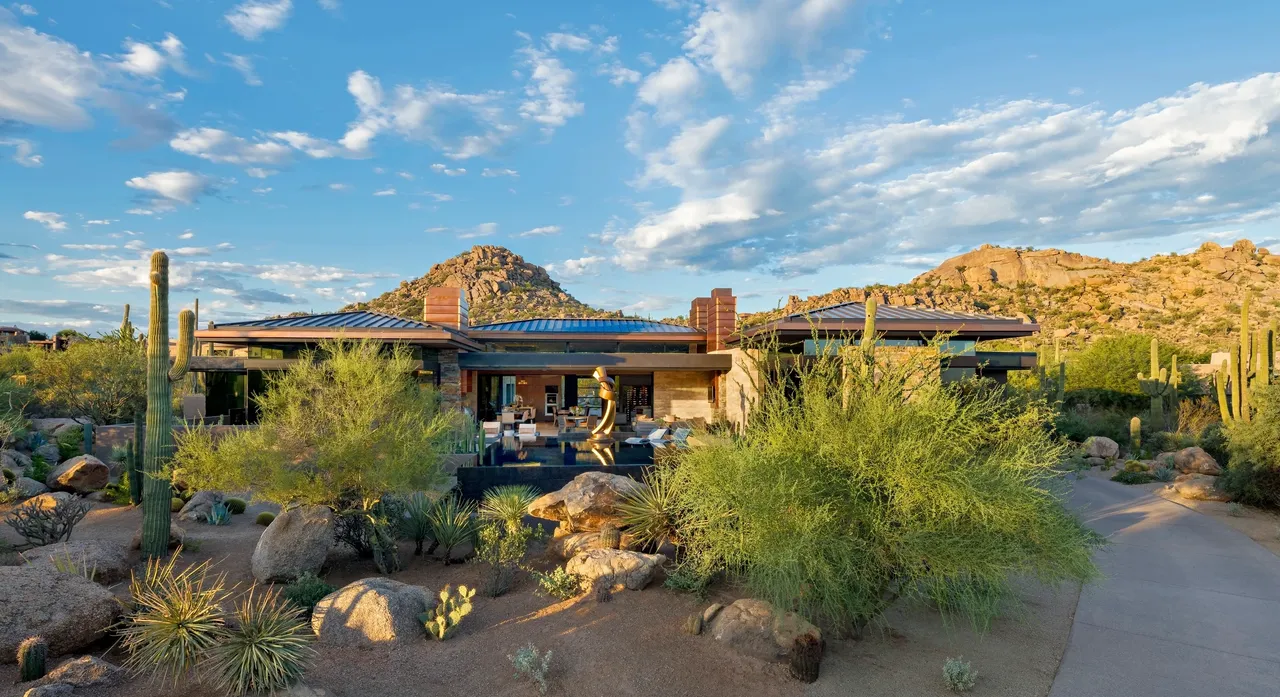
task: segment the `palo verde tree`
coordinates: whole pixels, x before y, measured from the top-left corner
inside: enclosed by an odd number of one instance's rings
[[[381,521],[383,497],[433,489],[444,483],[443,454],[452,431],[460,423],[461,413],[443,408],[437,391],[413,380],[414,360],[406,347],[394,346],[388,351],[381,342],[332,340],[322,343],[316,351],[306,352],[286,370],[268,378],[265,392],[256,397],[260,415],[257,428],[238,431],[215,442],[209,432],[196,429],[183,438],[174,462],[177,473],[194,487],[234,491],[253,490],[256,496],[285,506],[318,505],[330,507],[341,516],[366,521],[379,566],[378,545],[386,548],[386,571],[397,567],[394,551],[394,531]]]

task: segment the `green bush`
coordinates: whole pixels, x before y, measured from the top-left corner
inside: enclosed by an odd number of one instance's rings
[[[167,561],[156,559],[149,562],[142,580],[135,576],[130,588],[133,608],[125,617],[118,629],[122,645],[128,657],[123,665],[134,674],[149,674],[175,684],[199,663],[221,639],[224,622],[221,605],[229,596],[222,576],[211,577],[209,561],[176,572],[177,552]]]
[[[82,426],[72,426],[62,430],[55,438],[60,455],[60,459],[64,461],[73,457],[83,454],[83,441],[84,435]]]
[[[1054,429],[1065,438],[1073,442],[1082,443],[1092,436],[1104,436],[1122,444],[1129,441],[1129,422],[1133,412],[1118,409],[1076,406],[1068,407],[1053,417]]]
[[[1069,353],[1067,357],[1067,404],[1072,405],[1082,403],[1102,407],[1118,407],[1124,409],[1143,409],[1150,402],[1138,385],[1136,374],[1150,372],[1150,343],[1153,336],[1145,334],[1122,334],[1096,339],[1082,350]],[[1207,359],[1207,355],[1162,342],[1160,346],[1160,363],[1168,367],[1174,354],[1178,353],[1184,393],[1198,391],[1199,381],[1184,367],[1194,362]]]
[[[1118,472],[1110,478],[1111,480],[1117,482],[1129,485],[1140,484],[1145,484],[1154,480],[1153,474],[1143,471],[1135,471],[1126,469]]]
[[[944,682],[949,690],[953,692],[965,692],[971,690],[976,684],[978,673],[972,669],[971,664],[959,658],[947,658],[944,663],[943,672]]]
[[[529,570],[539,587],[538,595],[556,598],[560,600],[567,600],[580,595],[583,591],[583,578],[579,575],[570,573],[562,566],[558,566],[550,573],[542,573],[535,570]]]
[[[552,651],[548,650],[542,655],[532,642],[508,656],[516,670],[515,677],[527,679],[536,685],[541,695],[546,695],[548,687],[547,677],[552,657]]]
[[[1197,440],[1197,445],[1203,449],[1220,464],[1225,466],[1230,460],[1228,445],[1227,432],[1225,426],[1219,421],[1208,425],[1201,431]]]
[[[1065,507],[1066,485],[1056,470],[1066,451],[1047,427],[1053,411],[1045,402],[1024,400],[988,382],[943,385],[934,350],[903,352],[886,350],[892,359],[864,361],[861,353],[828,354],[793,364],[766,352],[754,368],[759,395],[747,427],[739,437],[675,453],[669,465],[654,467],[653,476],[670,487],[685,559],[706,577],[723,571],[752,595],[840,629],[862,628],[898,600],[930,600],[947,616],[961,615],[983,630],[1006,602],[1015,600],[1010,575],[1029,575],[1044,581],[1089,581],[1098,575],[1090,554],[1101,541]]]
[[[540,528],[521,525],[510,529],[506,523],[499,520],[488,520],[481,524],[476,535],[475,556],[473,561],[489,565],[482,588],[487,597],[497,597],[506,593],[512,585],[528,547],[528,543],[538,535]]]
[[[247,503],[245,500],[238,498],[226,498],[223,502],[231,514],[236,515],[243,514],[247,508]]]
[[[8,468],[3,468],[0,472],[2,472],[5,484],[8,485],[12,485],[16,480],[16,473]]]
[[[273,694],[298,682],[317,653],[311,647],[313,636],[307,623],[293,606],[279,600],[278,593],[251,588],[236,605],[231,622],[225,624],[217,633],[218,642],[208,649],[201,663],[201,670],[226,696],[237,697],[244,695]]]
[[[539,496],[538,491],[529,485],[508,485],[491,488],[485,491],[479,509],[479,514],[482,518],[500,521],[511,529],[519,528],[530,504]]]
[[[45,412],[87,416],[95,424],[125,423],[146,406],[146,365],[143,341],[105,338],[74,342],[67,350],[44,352],[35,360],[30,376],[34,397]]]
[[[275,520],[275,515],[272,513],[263,511],[258,514],[255,519],[255,524],[262,526],[268,526]]]
[[[283,593],[284,598],[309,614],[319,601],[337,589],[311,572],[304,572],[292,582],[285,586]]]
[[[1221,479],[1221,487],[1235,499],[1243,503],[1268,507],[1280,507],[1280,385],[1254,387],[1251,395],[1256,411],[1249,422],[1234,421],[1227,427],[1226,434],[1229,464]]]
[[[52,469],[50,465],[42,455],[36,454],[31,455],[31,465],[28,469],[25,476],[42,483],[46,481]]]

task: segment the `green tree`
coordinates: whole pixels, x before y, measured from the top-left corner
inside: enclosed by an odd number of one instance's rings
[[[74,342],[64,351],[42,352],[36,360],[30,377],[37,401],[46,412],[88,417],[98,424],[119,423],[131,420],[136,412],[146,408],[146,366],[142,342],[102,338]]]
[[[1087,581],[1098,574],[1090,556],[1099,539],[1066,509],[1062,481],[1055,469],[1065,451],[1046,426],[1053,412],[1045,402],[1025,400],[978,380],[944,386],[939,375],[936,352],[879,350],[874,356],[853,354],[819,356],[790,366],[766,357],[758,368],[760,394],[744,433],[674,454],[674,462],[652,474],[673,493],[673,511],[690,570],[704,578],[725,572],[751,593],[840,630],[859,630],[900,599],[928,600],[948,615],[960,615],[982,629],[1014,596],[1010,576],[1025,575],[1044,581]],[[871,362],[872,371],[849,364]],[[781,373],[791,379],[769,379]]]
[[[1115,404],[1140,408],[1149,401],[1138,385],[1137,374],[1150,372],[1150,343],[1153,336],[1145,334],[1124,334],[1099,338],[1080,351],[1072,352],[1066,356],[1068,402],[1084,397],[1088,401],[1100,402],[1104,405]],[[1187,364],[1207,357],[1161,342],[1159,350],[1160,364],[1168,367],[1174,354],[1178,354],[1184,392],[1199,386],[1192,375],[1184,369]]]
[[[1280,385],[1269,384],[1258,387],[1250,394],[1256,411],[1250,421],[1233,421],[1227,424],[1227,447],[1229,455],[1229,465],[1222,479],[1223,488],[1232,494],[1235,499],[1249,504],[1280,508]]]
[[[198,489],[253,490],[255,496],[286,506],[305,504],[329,506],[339,513],[373,510],[384,495],[436,489],[445,479],[442,467],[445,444],[462,414],[441,407],[438,391],[416,383],[411,375],[416,363],[403,345],[384,352],[381,342],[328,341],[302,356],[285,371],[268,377],[266,391],[256,398],[260,413],[258,427],[234,432],[215,443],[210,431],[195,430],[181,438],[173,463],[175,474]]]

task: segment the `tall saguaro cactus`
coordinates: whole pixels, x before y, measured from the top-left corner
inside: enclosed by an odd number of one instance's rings
[[[1143,373],[1138,373],[1137,378],[1140,388],[1150,399],[1150,406],[1152,422],[1156,428],[1162,428],[1165,422],[1164,415],[1164,397],[1171,383],[1174,379],[1160,364],[1158,339],[1152,338],[1150,346],[1150,357],[1149,361],[1150,375],[1145,377]],[[1172,367],[1176,374],[1177,368],[1175,355]]]
[[[163,471],[174,450],[173,429],[172,383],[181,380],[188,371],[194,337],[194,313],[184,309],[179,315],[179,341],[175,363],[170,367],[168,324],[169,259],[166,254],[158,251],[152,255],[150,276],[151,298],[147,347],[147,402],[144,452],[143,457],[143,520],[142,551],[145,556],[158,557],[167,554],[170,529],[170,484]]]
[[[130,307],[129,303],[124,305],[123,317],[120,329],[120,339],[133,340],[134,336],[134,331],[133,326],[130,320]]]

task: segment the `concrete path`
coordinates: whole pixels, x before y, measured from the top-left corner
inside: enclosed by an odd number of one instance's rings
[[[1068,645],[1049,697],[1197,697],[1211,695],[1239,697],[1275,697],[1280,694],[1280,560],[1244,535],[1207,517],[1139,489],[1089,477],[1075,482],[1072,503],[1092,528],[1107,536],[1112,543],[1096,556],[1105,578],[1082,592]]]

